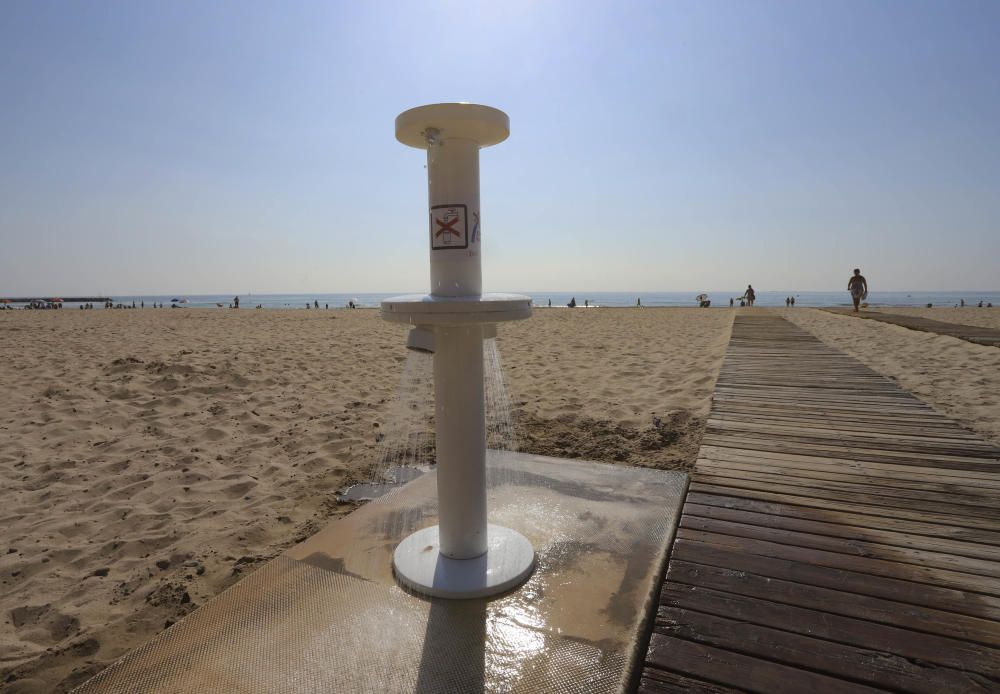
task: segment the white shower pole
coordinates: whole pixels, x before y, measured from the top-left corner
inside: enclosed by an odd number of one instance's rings
[[[494,108],[471,104],[436,104],[408,110],[396,119],[396,137],[402,143],[427,150],[429,243],[431,294],[389,298],[381,304],[384,319],[418,326],[410,335],[409,346],[434,353],[438,509],[439,525],[418,531],[402,541],[394,553],[394,567],[401,582],[419,592],[442,597],[479,597],[507,590],[526,580],[534,565],[534,552],[529,542],[515,530],[487,524],[486,434],[484,400],[483,336],[495,334],[495,323],[529,317],[530,298],[517,295],[482,293],[479,167],[479,149],[502,141],[510,135],[507,115]]]
[[[441,554],[452,559],[467,559],[479,556],[487,551],[486,453],[486,434],[484,404],[483,351],[482,327],[477,325],[439,327],[436,332],[436,349],[434,358],[437,480]]]

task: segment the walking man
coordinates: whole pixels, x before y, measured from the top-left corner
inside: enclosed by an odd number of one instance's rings
[[[862,300],[867,298],[868,290],[867,282],[865,278],[858,267],[853,270],[853,275],[849,280],[847,288],[851,294],[854,308],[854,312],[859,312],[859,305]]]

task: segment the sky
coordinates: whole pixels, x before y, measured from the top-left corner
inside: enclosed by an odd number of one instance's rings
[[[484,282],[488,291],[686,291],[754,285],[759,290],[842,290],[853,267],[861,267],[874,290],[997,290],[1000,278],[1000,3],[987,1],[575,2],[188,2],[4,0],[0,5],[0,295],[26,295],[427,291],[429,285],[425,153],[395,142],[394,116],[415,105],[458,100],[492,105],[510,114],[511,137],[480,153]]]

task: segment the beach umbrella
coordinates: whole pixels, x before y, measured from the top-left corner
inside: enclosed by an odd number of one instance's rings
[[[53,298],[49,300],[49,301],[53,303],[61,303],[65,301],[61,298]]]
[[[696,296],[696,300],[700,302],[706,300],[708,297],[708,295],[703,293]]]

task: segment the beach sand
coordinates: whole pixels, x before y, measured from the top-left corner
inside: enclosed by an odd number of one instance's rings
[[[957,338],[903,328],[899,326],[811,309],[782,310],[775,311],[808,330],[828,344],[841,350],[882,374],[889,377],[943,414],[954,419],[962,426],[1000,444],[1000,348],[971,343]],[[1000,316],[1000,309],[963,308],[959,309],[886,309],[887,313],[899,312],[947,322],[970,322],[975,317],[985,327],[1000,327],[987,322]]]
[[[356,506],[336,500],[336,491],[367,476],[405,363],[404,328],[382,322],[375,311],[67,310],[0,313],[0,361],[3,365],[3,398],[0,402],[0,483],[5,493],[0,525],[0,690],[15,692],[63,691],[81,682],[277,554]],[[539,309],[530,321],[501,327],[499,341],[524,451],[636,465],[688,468],[694,460],[734,312],[685,309]]]

